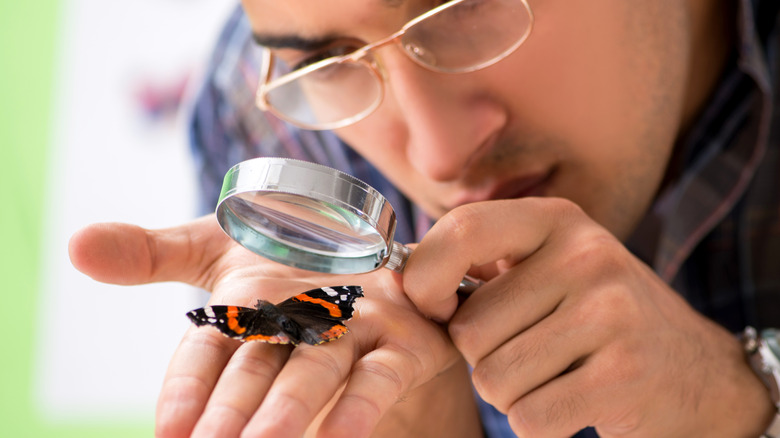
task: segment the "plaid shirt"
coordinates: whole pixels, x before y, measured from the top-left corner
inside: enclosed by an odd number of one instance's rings
[[[778,12],[778,0],[738,0],[738,40],[729,63],[710,101],[690,130],[679,138],[664,188],[627,246],[688,300],[696,309],[736,333],[749,324],[758,327],[780,327],[780,114],[773,108],[780,102]],[[372,166],[331,133],[301,130],[255,108],[254,97],[259,72],[259,50],[253,43],[248,23],[239,7],[230,18],[221,35],[190,111],[190,138],[200,177],[203,210],[214,210],[224,174],[235,163],[258,156],[281,156],[322,163],[356,176],[384,193],[395,209],[399,221],[395,239],[404,243],[419,241],[432,223]],[[486,431],[490,437],[513,436],[503,416],[484,403],[481,407]],[[595,435],[591,430],[581,436]]]
[[[780,114],[774,108],[779,101],[778,6],[777,0],[740,0],[737,18],[738,39],[731,60],[708,104],[693,127],[679,139],[670,169],[682,169],[674,174],[627,245],[691,303],[696,309],[734,332],[740,331],[747,325],[762,327],[780,327],[780,156]]]

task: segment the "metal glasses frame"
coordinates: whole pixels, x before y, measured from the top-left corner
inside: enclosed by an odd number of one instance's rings
[[[262,68],[255,99],[256,104],[260,109],[271,112],[278,117],[304,129],[315,130],[328,130],[341,128],[355,123],[366,117],[378,108],[384,97],[384,83],[386,79],[386,74],[375,57],[370,55],[377,50],[392,43],[396,43],[414,26],[444,11],[469,0],[452,0],[416,17],[405,24],[401,29],[390,35],[377,41],[365,45],[349,54],[327,58],[291,72],[271,81],[270,77],[275,61],[272,51],[268,48],[263,48],[262,57]],[[332,65],[343,63],[364,63],[369,69],[380,84],[379,94],[373,105],[353,116],[331,123],[312,125],[295,120],[278,111],[268,102],[267,94],[274,89],[284,85],[312,72]],[[512,45],[499,55],[481,63],[461,69],[448,69],[438,68],[425,62],[409,53],[405,48],[400,47],[405,55],[422,67],[435,72],[454,74],[471,72],[479,70],[499,62],[515,51],[528,37],[533,27],[534,21],[533,13],[527,0],[517,0],[526,10],[529,16],[529,24],[523,35]]]

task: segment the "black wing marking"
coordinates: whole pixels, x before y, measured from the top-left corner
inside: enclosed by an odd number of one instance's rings
[[[278,305],[279,310],[302,328],[298,335],[302,341],[314,345],[337,339],[349,331],[343,323],[351,318],[354,310],[354,302],[364,294],[361,286],[335,286],[310,290],[286,300]]]
[[[223,305],[209,306],[188,312],[187,316],[197,326],[212,326],[228,337],[245,341],[261,341],[271,343],[285,344],[293,342],[285,331],[279,327],[278,322],[266,317],[261,309],[261,301],[256,309],[244,307]]]

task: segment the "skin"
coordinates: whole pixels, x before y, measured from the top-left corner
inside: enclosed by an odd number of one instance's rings
[[[162,281],[181,281],[213,292],[210,304],[228,303],[251,306],[259,295],[275,303],[299,291],[350,280],[372,292],[355,303],[355,316],[347,324],[352,331],[336,341],[318,346],[288,347],[255,342],[243,343],[222,336],[217,330],[191,328],[183,338],[169,366],[158,401],[156,435],[162,437],[225,437],[238,436],[301,437],[311,423],[309,435],[330,436],[389,436],[435,436],[443,431],[455,437],[478,437],[480,428],[465,363],[442,327],[423,316],[402,292],[399,275],[387,270],[357,277],[316,275],[263,260],[229,239],[221,230],[212,215],[179,227],[154,231],[127,224],[93,224],[76,233],[70,241],[70,257],[75,266],[99,281],[128,285]],[[435,406],[443,412],[459,412],[444,430],[437,422],[431,422],[422,406]],[[379,418],[392,407],[395,414]]]
[[[487,69],[463,75],[443,75],[422,69],[394,47],[382,48],[379,55],[388,74],[385,99],[374,115],[337,133],[390,178],[405,194],[439,220],[413,253],[402,277],[382,270],[352,279],[317,276],[263,261],[227,239],[211,217],[173,229],[154,231],[118,224],[91,226],[72,237],[70,254],[76,267],[102,281],[125,284],[172,280],[188,282],[212,291],[212,303],[250,304],[258,297],[279,301],[295,291],[326,284],[363,284],[366,293],[344,339],[319,347],[290,349],[259,344],[238,345],[210,330],[189,330],[172,360],[158,403],[158,436],[179,436],[300,436],[306,428],[320,436],[454,436],[478,436],[479,426],[469,387],[469,378],[482,397],[506,414],[518,436],[566,436],[593,425],[603,437],[702,436],[759,436],[773,416],[768,393],[750,369],[734,336],[700,315],[623,246],[664,182],[675,139],[698,112],[717,78],[730,45],[731,30],[720,17],[733,17],[726,1],[664,0],[654,2],[531,0],[537,23],[525,44],[507,59]],[[388,3],[360,0],[307,1],[243,0],[255,33],[333,38],[336,45],[358,46],[384,37],[432,5],[417,1]],[[459,307],[454,291],[467,271],[487,282]],[[277,56],[293,58],[305,55],[285,48]],[[464,360],[475,368],[470,378],[463,366]]]

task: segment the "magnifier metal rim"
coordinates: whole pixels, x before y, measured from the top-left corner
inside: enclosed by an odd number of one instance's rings
[[[216,210],[216,216],[221,227],[229,236],[252,251],[272,260],[292,266],[315,271],[334,273],[360,273],[379,268],[386,263],[392,246],[395,223],[395,214],[390,204],[380,193],[364,182],[350,175],[322,165],[288,158],[260,157],[239,163],[231,168],[226,174]],[[384,250],[366,257],[359,258],[322,255],[294,248],[260,232],[243,222],[228,205],[231,198],[246,193],[272,193],[296,195],[342,208],[370,226],[385,242]],[[359,270],[355,270],[355,265],[364,266]],[[274,255],[283,252],[283,257]]]

